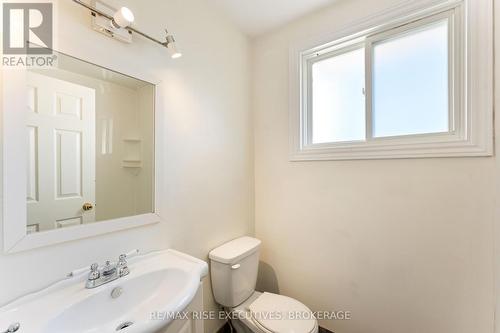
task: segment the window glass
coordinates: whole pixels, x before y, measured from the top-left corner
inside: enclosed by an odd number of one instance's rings
[[[363,91],[365,82],[365,49],[362,48],[316,62],[312,66],[312,143],[319,143],[365,140],[365,100]]]
[[[445,132],[449,131],[448,45],[448,27],[447,20],[437,23],[373,45],[373,95],[372,116],[374,137],[383,137],[416,134]]]

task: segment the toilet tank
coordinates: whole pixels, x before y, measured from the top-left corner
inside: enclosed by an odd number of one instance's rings
[[[261,241],[251,237],[242,237],[224,244],[219,247],[214,249],[209,253],[212,286],[215,299],[218,304],[227,307],[234,307],[242,303],[252,295],[255,290],[256,285],[259,261],[259,252]]]

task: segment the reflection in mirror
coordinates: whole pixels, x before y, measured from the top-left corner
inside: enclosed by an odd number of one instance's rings
[[[62,54],[58,53],[58,68],[30,70],[27,74],[27,94],[28,98],[27,127],[28,150],[27,187],[28,233],[38,232],[153,212],[154,124],[154,85]]]

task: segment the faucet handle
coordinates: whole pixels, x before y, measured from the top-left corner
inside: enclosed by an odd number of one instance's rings
[[[6,331],[2,332],[5,333],[11,333],[16,332],[20,329],[20,325],[19,323],[15,323],[13,324],[12,324],[8,327]]]
[[[117,262],[118,275],[121,277],[129,274],[130,272],[126,258],[128,256],[125,254],[121,254],[119,257],[118,264]]]
[[[99,266],[97,263],[93,263],[90,268],[90,272],[88,277],[89,278],[87,279],[91,281],[96,280],[100,277]]]

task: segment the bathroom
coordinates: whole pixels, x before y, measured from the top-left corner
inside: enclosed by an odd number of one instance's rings
[[[500,101],[500,60],[495,52],[500,44],[500,3],[496,0],[304,0],[289,1],[197,0],[74,0],[6,1],[2,1],[2,37],[23,18],[7,23],[6,4],[19,11],[29,4],[49,5],[53,29],[50,50],[57,63],[54,68],[26,68],[6,62],[8,51],[3,43],[0,91],[2,146],[1,150],[0,332],[116,332],[224,332],[365,333],[409,332],[500,333],[499,317],[500,235],[500,163],[497,159],[499,117],[494,117],[494,105]],[[93,187],[93,194],[76,225],[55,224],[50,230],[30,226],[30,209],[26,202],[29,174],[24,113],[27,97],[42,96],[27,89],[26,78],[42,74],[51,82],[66,81],[95,91],[94,141],[80,141],[78,147],[88,150],[95,174],[80,178],[74,185]],[[396,140],[376,140],[377,132],[402,128],[377,128],[376,98],[365,104],[368,96],[385,92],[375,88],[378,58],[358,50],[376,50],[380,40],[394,41],[435,27],[434,39],[445,52],[428,52],[446,71],[425,71],[423,53],[414,53],[415,68],[433,79],[424,82],[403,78],[426,95],[405,104],[410,109],[445,96],[440,119],[420,126],[445,126],[445,131],[433,130],[397,136]],[[353,67],[352,77],[340,79],[353,91],[337,90],[359,114],[346,119],[356,122],[352,131],[319,123],[306,124],[308,103],[302,104],[311,80],[299,80],[330,60],[341,59],[343,54],[354,57],[331,70],[342,76]],[[284,321],[276,318],[251,326],[252,318],[231,318],[233,308],[262,295],[270,296],[272,312],[309,309],[317,318],[297,318]],[[213,268],[221,263],[243,273],[248,292],[235,304],[221,304],[221,294],[242,285],[229,283]],[[103,285],[87,285],[93,262],[102,274],[107,260],[125,275]],[[160,316],[168,311],[192,309],[189,325]],[[139,316],[134,308],[144,297],[156,301]],[[399,48],[388,63],[395,65],[414,47]],[[133,22],[109,26],[123,6],[122,18],[133,16]],[[401,104],[404,87],[393,84],[392,99]],[[58,304],[50,295],[77,291],[80,303],[65,293]],[[327,137],[332,128],[349,139]],[[174,308],[162,304],[171,299],[183,300]],[[313,135],[314,124],[325,130],[322,137]],[[22,309],[35,303],[43,314]],[[392,123],[419,126],[418,121],[401,121]],[[127,253],[128,273],[119,256]],[[183,274],[168,273],[174,263]],[[168,283],[161,283],[159,274],[163,268]],[[332,114],[324,120],[347,120]],[[104,99],[115,95],[116,107]],[[278,302],[287,298],[290,309]],[[97,14],[104,10],[112,19]],[[97,223],[83,220],[90,215]]]

